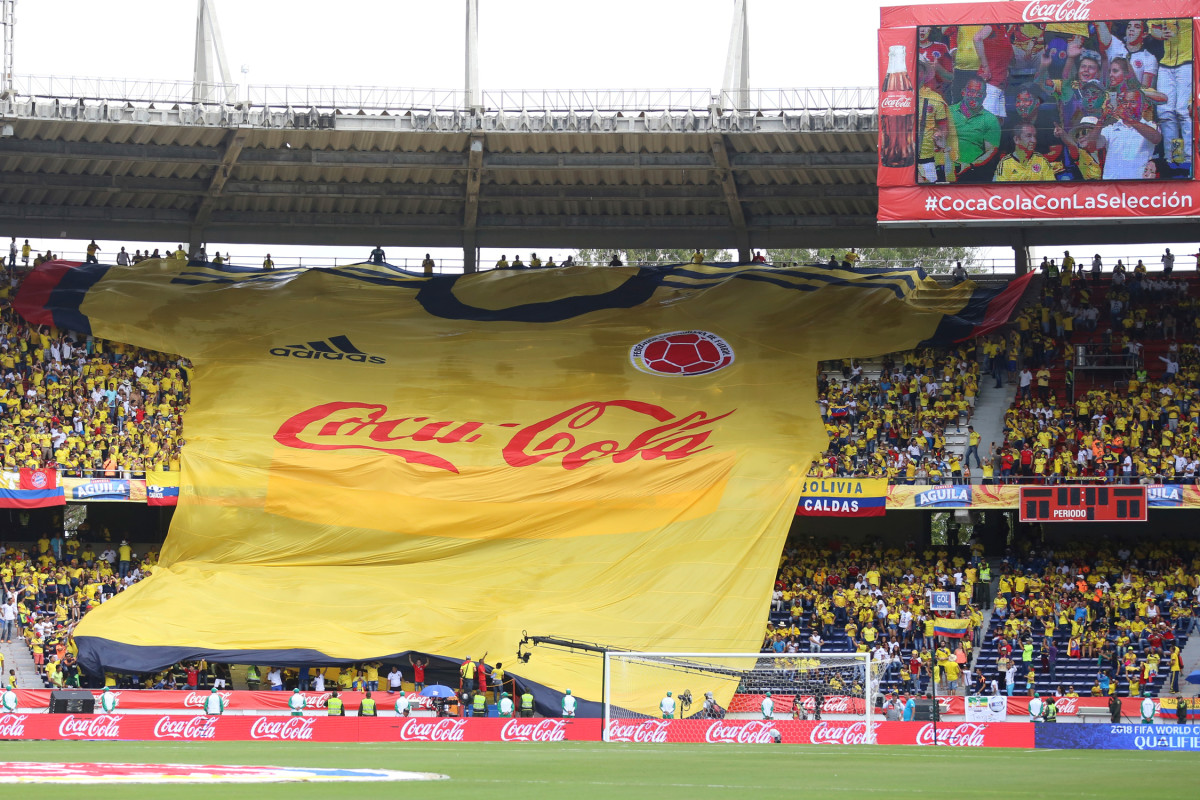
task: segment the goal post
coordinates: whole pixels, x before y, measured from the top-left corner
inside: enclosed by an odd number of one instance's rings
[[[605,651],[603,663],[603,737],[605,741],[707,742],[874,743],[882,663],[872,661],[869,653],[649,653]]]

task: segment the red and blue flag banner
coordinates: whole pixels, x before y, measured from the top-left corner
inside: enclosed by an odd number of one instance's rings
[[[179,489],[179,472],[170,472],[155,471],[146,473],[147,488],[146,501],[148,506],[174,506],[178,505]]]
[[[0,508],[28,509],[61,506],[66,503],[64,490],[57,485],[55,470],[37,470],[23,469],[19,472],[14,471],[0,473]]]
[[[803,482],[800,500],[796,512],[796,516],[857,517],[884,516],[886,509],[887,479],[808,478]]]
[[[970,621],[967,619],[945,618],[938,618],[934,620],[934,631],[935,635],[949,638],[964,638],[970,631]]]

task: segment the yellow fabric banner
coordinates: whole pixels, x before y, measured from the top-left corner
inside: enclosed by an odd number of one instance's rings
[[[29,286],[21,308],[27,317],[83,326],[102,337],[188,356],[194,364],[177,512],[152,577],[88,614],[75,632],[85,660],[143,666],[209,653],[295,663],[314,657],[365,660],[408,651],[509,662],[524,630],[642,651],[757,652],[777,564],[811,457],[826,445],[814,404],[816,361],[914,347],[972,299],[970,286],[944,290],[917,273],[685,265],[674,268],[578,268],[423,278],[383,265],[269,272],[146,261],[133,267],[57,267]],[[599,701],[601,673],[598,657],[536,648],[528,664],[506,666],[526,679]],[[678,679],[667,670],[649,669],[630,704],[649,714]]]

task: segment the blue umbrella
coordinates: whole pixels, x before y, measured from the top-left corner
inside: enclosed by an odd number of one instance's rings
[[[452,698],[456,697],[456,691],[444,685],[428,685],[421,690],[420,695],[424,697],[439,698]]]
[[[1194,684],[1200,684],[1200,668],[1190,673],[1186,678],[1186,682]]]

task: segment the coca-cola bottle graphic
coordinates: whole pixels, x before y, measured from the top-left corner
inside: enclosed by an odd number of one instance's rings
[[[913,86],[906,64],[906,45],[894,45],[889,47],[888,69],[880,101],[880,161],[883,167],[912,167],[915,163],[915,144],[914,140],[915,104]]]

